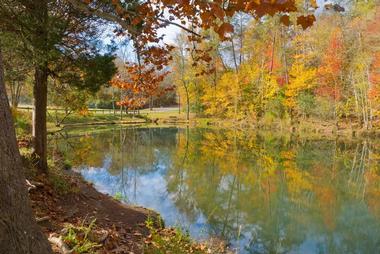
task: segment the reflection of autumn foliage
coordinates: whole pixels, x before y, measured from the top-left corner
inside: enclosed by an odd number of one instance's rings
[[[295,162],[295,158],[296,154],[292,151],[282,151],[280,155],[283,160],[282,166],[283,165],[286,178],[287,182],[287,189],[289,194],[294,202],[296,202],[308,191],[312,191],[312,185],[310,181],[310,177],[309,173],[298,168]]]
[[[365,185],[365,200],[368,205],[369,210],[376,218],[380,219],[380,201],[379,203],[380,197],[380,145],[374,143],[370,148],[371,152],[369,152],[368,157],[369,169],[364,173]]]
[[[75,163],[88,165],[103,164],[106,158],[112,158],[108,169],[110,174],[117,176],[130,170],[142,175],[153,172],[159,172],[165,178],[168,196],[178,210],[192,223],[197,223],[199,218],[207,220],[208,230],[228,240],[237,240],[236,232],[241,232],[245,240],[252,242],[252,248],[259,246],[269,252],[274,244],[280,241],[283,250],[290,252],[294,246],[298,246],[308,240],[308,235],[324,235],[321,244],[327,244],[336,237],[342,240],[338,247],[346,248],[346,241],[368,237],[370,242],[378,240],[372,228],[363,232],[350,231],[358,220],[354,215],[359,213],[364,226],[372,223],[375,227],[379,224],[380,194],[379,146],[374,142],[354,142],[318,141],[276,137],[238,130],[196,129],[141,129],[120,129],[90,137],[86,137],[77,144],[73,142],[73,147],[78,146],[79,151],[69,148],[78,159]],[[356,210],[348,212],[347,207]]]
[[[355,154],[351,148],[342,152],[334,150],[333,143],[326,147],[316,144],[312,147],[315,151],[304,145],[280,146],[275,150],[276,145],[272,144],[268,141],[257,139],[257,136],[238,131],[226,130],[222,131],[191,131],[187,139],[184,132],[180,132],[177,154],[174,169],[170,173],[170,186],[176,186],[181,182],[181,197],[191,200],[186,209],[191,209],[185,213],[194,215],[199,209],[210,216],[210,223],[223,223],[226,213],[231,220],[237,210],[247,219],[243,223],[262,223],[268,218],[262,214],[275,214],[280,208],[279,200],[287,200],[286,210],[298,206],[300,210],[289,212],[294,223],[310,227],[310,221],[314,221],[328,231],[336,231],[342,205],[341,198],[348,202],[360,202],[356,188],[362,186],[360,181],[352,187],[346,177],[346,170],[340,167],[345,164],[351,165]],[[375,214],[379,201],[375,199],[377,193],[373,187],[380,181],[373,178],[372,184],[367,185],[367,195],[368,209]],[[318,158],[310,157],[311,161],[304,165],[299,161],[301,156],[309,156],[315,152],[321,153],[319,149],[329,151],[325,154],[320,154]],[[209,200],[217,200],[216,208],[211,205]],[[325,160],[331,157],[335,157],[340,159]],[[257,221],[252,219],[252,213]],[[358,155],[362,151],[358,149]],[[362,164],[357,160],[358,165]]]
[[[365,175],[365,178],[368,185],[367,187],[366,200],[369,209],[371,213],[379,219],[380,219],[380,201],[379,203],[380,197],[380,175],[375,172],[371,171],[367,171]]]
[[[330,168],[326,168],[326,165],[322,165],[317,162],[312,164],[311,177],[310,179],[313,183],[311,187],[311,191],[315,194],[315,201],[323,221],[326,228],[332,231],[336,228],[336,219],[338,206],[337,201],[337,193],[334,187],[334,183],[330,181],[332,181],[334,172],[330,169],[334,167],[334,166],[330,164]]]
[[[331,186],[323,186],[315,185],[314,188],[315,193],[318,201],[320,210],[322,217],[323,220],[326,226],[326,228],[332,231],[335,229],[336,225],[336,213],[337,209],[336,198],[336,194],[334,190]]]
[[[103,164],[103,157],[99,155],[98,150],[104,149],[104,144],[99,143],[95,137],[86,135],[76,139],[69,139],[66,143],[70,146],[75,147],[73,154],[69,153],[70,159],[74,166],[78,166],[85,165],[91,162],[91,166],[97,167],[101,167]]]

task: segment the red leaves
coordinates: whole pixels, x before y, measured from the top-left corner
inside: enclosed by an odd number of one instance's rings
[[[248,11],[252,11],[255,8],[260,5],[260,0],[252,0],[254,1],[249,1],[246,6],[245,9],[245,11],[250,12]]]
[[[127,73],[127,77],[122,79],[119,74],[111,81],[111,85],[119,88],[125,91],[124,94],[126,94],[122,101],[118,102],[118,105],[121,105],[131,109],[138,109],[143,107],[147,102],[150,96],[157,95],[160,91],[159,86],[168,72],[159,72],[159,70],[163,68],[162,65],[147,65],[141,65],[133,63],[127,63],[125,67]],[[154,48],[150,48],[151,54],[155,54],[161,51],[155,47]]]
[[[219,18],[221,20],[223,20],[225,15],[224,11],[223,10],[220,6],[216,5],[214,5],[213,11],[214,17]]]
[[[284,15],[280,17],[280,22],[286,26],[289,26],[290,24],[290,19],[288,15]]]
[[[294,0],[254,0],[248,2],[243,10],[237,10],[240,11],[244,11],[250,13],[254,13],[256,17],[261,17],[265,15],[270,15],[272,16],[277,13],[282,12],[293,12],[297,10],[296,5]]]
[[[132,25],[136,25],[135,26],[142,22],[142,19],[138,17],[134,17],[136,18],[132,19],[132,23],[131,21]]]
[[[227,34],[230,33],[232,33],[234,30],[233,26],[230,24],[228,23],[224,23],[220,26],[219,27],[216,32],[217,32],[220,37],[221,38],[225,39]]]
[[[373,52],[372,59],[369,72],[369,80],[371,83],[369,94],[369,98],[372,100],[376,100],[376,104],[380,102],[380,51],[374,46],[372,52]],[[369,22],[367,26],[365,36],[369,43],[373,45],[378,45],[378,38],[380,38],[380,6],[378,6],[373,20]]]
[[[313,25],[313,24],[316,20],[315,16],[313,15],[308,15],[306,16],[301,16],[297,17],[297,25],[301,25],[304,30]]]
[[[369,92],[369,96],[371,100],[379,99],[380,97],[380,52],[376,52],[373,57],[373,59],[371,65],[369,76],[370,81],[372,84],[372,86]]]
[[[318,73],[320,82],[320,86],[316,89],[316,93],[322,96],[330,97],[338,101],[341,97],[341,90],[342,90],[339,77],[342,71],[342,61],[343,63],[342,54],[343,48],[341,36],[341,30],[337,29],[332,32],[329,45],[325,52],[320,68],[318,69]]]

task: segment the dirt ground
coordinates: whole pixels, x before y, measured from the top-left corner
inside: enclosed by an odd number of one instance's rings
[[[147,218],[157,216],[155,212],[142,208],[134,207],[125,205],[104,194],[98,193],[91,184],[85,182],[80,176],[75,173],[70,172],[65,177],[67,182],[71,185],[70,192],[63,194],[59,194],[54,190],[54,186],[48,181],[46,176],[41,176],[34,178],[32,183],[37,182],[41,183],[36,189],[32,189],[29,193],[31,201],[38,223],[48,237],[52,234],[61,234],[63,228],[69,223],[73,225],[79,225],[88,224],[96,218],[95,227],[96,230],[106,232],[107,238],[102,242],[102,246],[96,251],[100,253],[142,253],[142,246],[144,237],[149,233],[145,225]],[[56,253],[59,253],[57,248],[55,248]]]

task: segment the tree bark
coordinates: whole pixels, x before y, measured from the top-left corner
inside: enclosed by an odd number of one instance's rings
[[[34,103],[33,126],[34,150],[34,154],[36,155],[37,167],[43,172],[47,172],[47,128],[46,124],[47,104],[47,89],[48,73],[48,69],[46,64],[35,67],[35,82],[33,90],[34,96]]]
[[[19,153],[16,141],[15,131],[8,100],[6,93],[4,79],[4,73],[1,50],[0,47],[0,205],[0,253],[5,254],[43,254],[52,253],[50,246],[48,242],[35,221],[28,197],[22,166],[21,157]]]
[[[33,129],[34,145],[34,154],[36,158],[36,164],[39,170],[43,172],[47,172],[47,129],[46,125],[47,103],[47,92],[48,74],[49,48],[53,47],[49,44],[48,31],[49,27],[48,18],[48,0],[41,0],[37,1],[33,1],[33,5],[31,5],[29,10],[36,22],[35,33],[33,39],[33,44],[37,54],[38,54],[34,68],[35,70],[35,81],[33,89],[34,99]]]
[[[185,88],[186,100],[186,118],[187,122],[189,120],[190,110],[190,101],[188,88],[186,82],[183,82],[184,88]]]

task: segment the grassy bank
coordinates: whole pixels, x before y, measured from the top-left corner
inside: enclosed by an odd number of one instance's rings
[[[89,112],[85,115],[77,113],[73,113],[68,115],[61,111],[56,112],[55,110],[48,110],[47,120],[47,124],[48,132],[54,132],[63,128],[67,127],[76,126],[97,125],[118,124],[122,124],[143,123],[147,122],[148,118],[140,116],[128,115],[123,114],[122,118],[119,114],[113,114],[113,112],[106,111],[102,112],[101,111]],[[17,135],[26,135],[31,132],[32,111],[24,110],[19,110],[13,113],[17,130]]]
[[[152,110],[148,109],[141,110],[135,114],[131,112],[127,115],[124,111],[121,115],[120,111],[107,110],[90,110],[85,114],[81,114],[77,112],[74,112],[67,115],[64,111],[60,110],[49,109],[47,113],[47,124],[49,132],[53,132],[62,128],[74,126],[118,124],[145,123],[153,122],[162,124],[167,123],[186,123],[186,116],[184,112],[179,113],[177,109],[173,108],[166,108],[164,109],[156,108]],[[30,132],[32,115],[32,110],[28,108],[22,108],[14,112],[16,126],[21,130],[25,130],[25,133]]]
[[[161,126],[170,125],[179,125],[188,124],[192,126],[211,128],[229,128],[246,129],[258,131],[273,131],[286,135],[290,134],[302,137],[317,137],[322,138],[342,136],[347,138],[366,137],[373,137],[380,136],[380,120],[375,121],[371,129],[363,129],[356,121],[341,120],[337,123],[332,120],[324,120],[310,118],[300,119],[292,122],[288,119],[261,119],[260,121],[246,120],[245,119],[236,121],[229,119],[225,119],[198,117],[194,114],[190,114],[190,120],[186,121],[186,114],[183,112],[179,113],[177,108],[171,108],[161,109],[157,108],[153,110],[148,109],[140,110],[138,115],[129,114],[121,116],[119,111],[115,115],[112,110],[106,110],[90,111],[84,115],[77,113],[73,113],[66,116],[62,111],[49,110],[47,120],[48,132],[53,132],[61,130],[63,128],[75,127],[104,126],[115,124],[138,124],[153,123]],[[30,110],[21,110],[14,112],[16,128],[18,136],[28,135],[31,131],[31,122],[32,114]]]
[[[278,119],[254,121],[241,120],[237,121],[227,119],[209,118],[203,118],[193,118],[191,122],[193,126],[212,128],[226,128],[249,129],[259,132],[274,132],[278,134],[288,135],[290,134],[301,137],[307,137],[314,138],[312,137],[327,138],[336,137],[340,136],[348,138],[365,137],[376,137],[380,136],[380,121],[374,122],[372,128],[368,129],[363,129],[359,123],[341,120],[337,123],[331,120],[325,121],[311,118],[298,120],[291,123],[290,120],[282,120]]]

